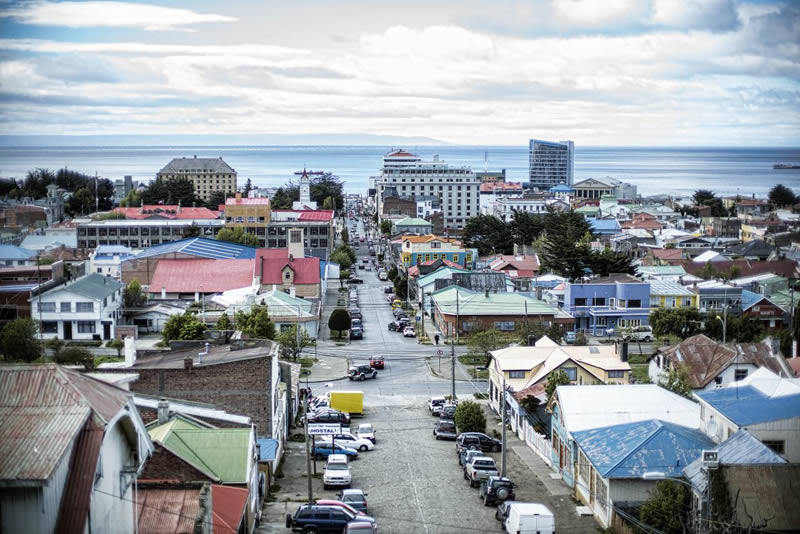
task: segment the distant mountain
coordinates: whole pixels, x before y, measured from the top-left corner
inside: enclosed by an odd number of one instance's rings
[[[417,136],[400,136],[365,134],[296,134],[292,135],[270,134],[258,135],[87,135],[83,136],[69,135],[0,135],[0,145],[25,147],[30,146],[204,146],[278,145],[447,145],[451,143],[432,138]]]

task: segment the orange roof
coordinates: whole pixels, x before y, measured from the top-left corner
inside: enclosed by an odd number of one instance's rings
[[[218,212],[209,209],[205,207],[184,207],[176,205],[144,205],[140,207],[117,207],[112,210],[113,213],[123,213],[127,219],[147,219],[157,217],[168,219],[217,219],[219,216]]]
[[[215,484],[211,486],[211,495],[213,519],[213,529],[215,533],[225,533],[236,534],[239,530],[244,515],[249,493],[248,489],[235,487],[219,485]]]
[[[425,243],[436,240],[448,243],[459,245],[462,244],[457,239],[453,238],[449,238],[437,236],[430,234],[432,235],[415,236],[411,235],[402,237],[402,241],[409,241],[412,243]]]
[[[270,203],[269,198],[265,197],[246,198],[228,197],[225,203],[226,206],[231,205],[269,205]]]

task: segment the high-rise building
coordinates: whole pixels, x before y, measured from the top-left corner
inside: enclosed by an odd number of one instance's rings
[[[470,167],[464,166],[450,166],[436,156],[430,161],[424,161],[418,156],[403,150],[394,150],[384,155],[381,175],[375,178],[376,202],[379,217],[384,216],[384,197],[395,196],[415,201],[422,198],[437,197],[443,215],[445,228],[462,229],[468,219],[479,214],[480,210],[479,180]]]
[[[237,179],[237,172],[221,158],[194,158],[175,158],[157,173],[157,179],[186,178],[194,184],[194,195],[205,201],[209,201],[211,193],[218,191],[222,191],[232,196],[236,191]]]
[[[561,183],[572,186],[574,179],[574,141],[553,142],[531,139],[529,143],[529,180],[531,188],[537,188],[545,191]]]

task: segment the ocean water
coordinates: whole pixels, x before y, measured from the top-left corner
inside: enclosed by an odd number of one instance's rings
[[[279,186],[294,178],[294,173],[304,168],[335,173],[344,181],[346,192],[365,192],[369,177],[379,174],[382,155],[393,147],[383,146],[170,146],[90,147],[9,147],[0,147],[0,177],[23,178],[28,170],[39,167],[55,170],[64,167],[91,175],[97,174],[114,180],[130,174],[137,180],[149,180],[174,157],[220,157],[237,170],[240,185],[249,177],[254,185],[265,187]],[[719,194],[765,195],[778,182],[800,193],[800,169],[773,170],[774,163],[800,163],[800,148],[750,148],[586,147],[576,146],[575,181],[609,176],[635,184],[642,195],[666,194],[685,195],[700,189],[709,189]],[[506,169],[508,181],[527,181],[528,159],[527,146],[403,146],[426,159],[434,155],[453,165],[469,165],[475,170],[493,170]]]

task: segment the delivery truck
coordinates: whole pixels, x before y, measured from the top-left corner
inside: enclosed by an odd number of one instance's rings
[[[553,513],[543,504],[536,503],[514,502],[509,504],[504,522],[504,526],[506,533],[513,534],[555,534],[555,521]]]
[[[330,391],[330,408],[353,415],[363,415],[363,400],[364,394],[360,391]]]

